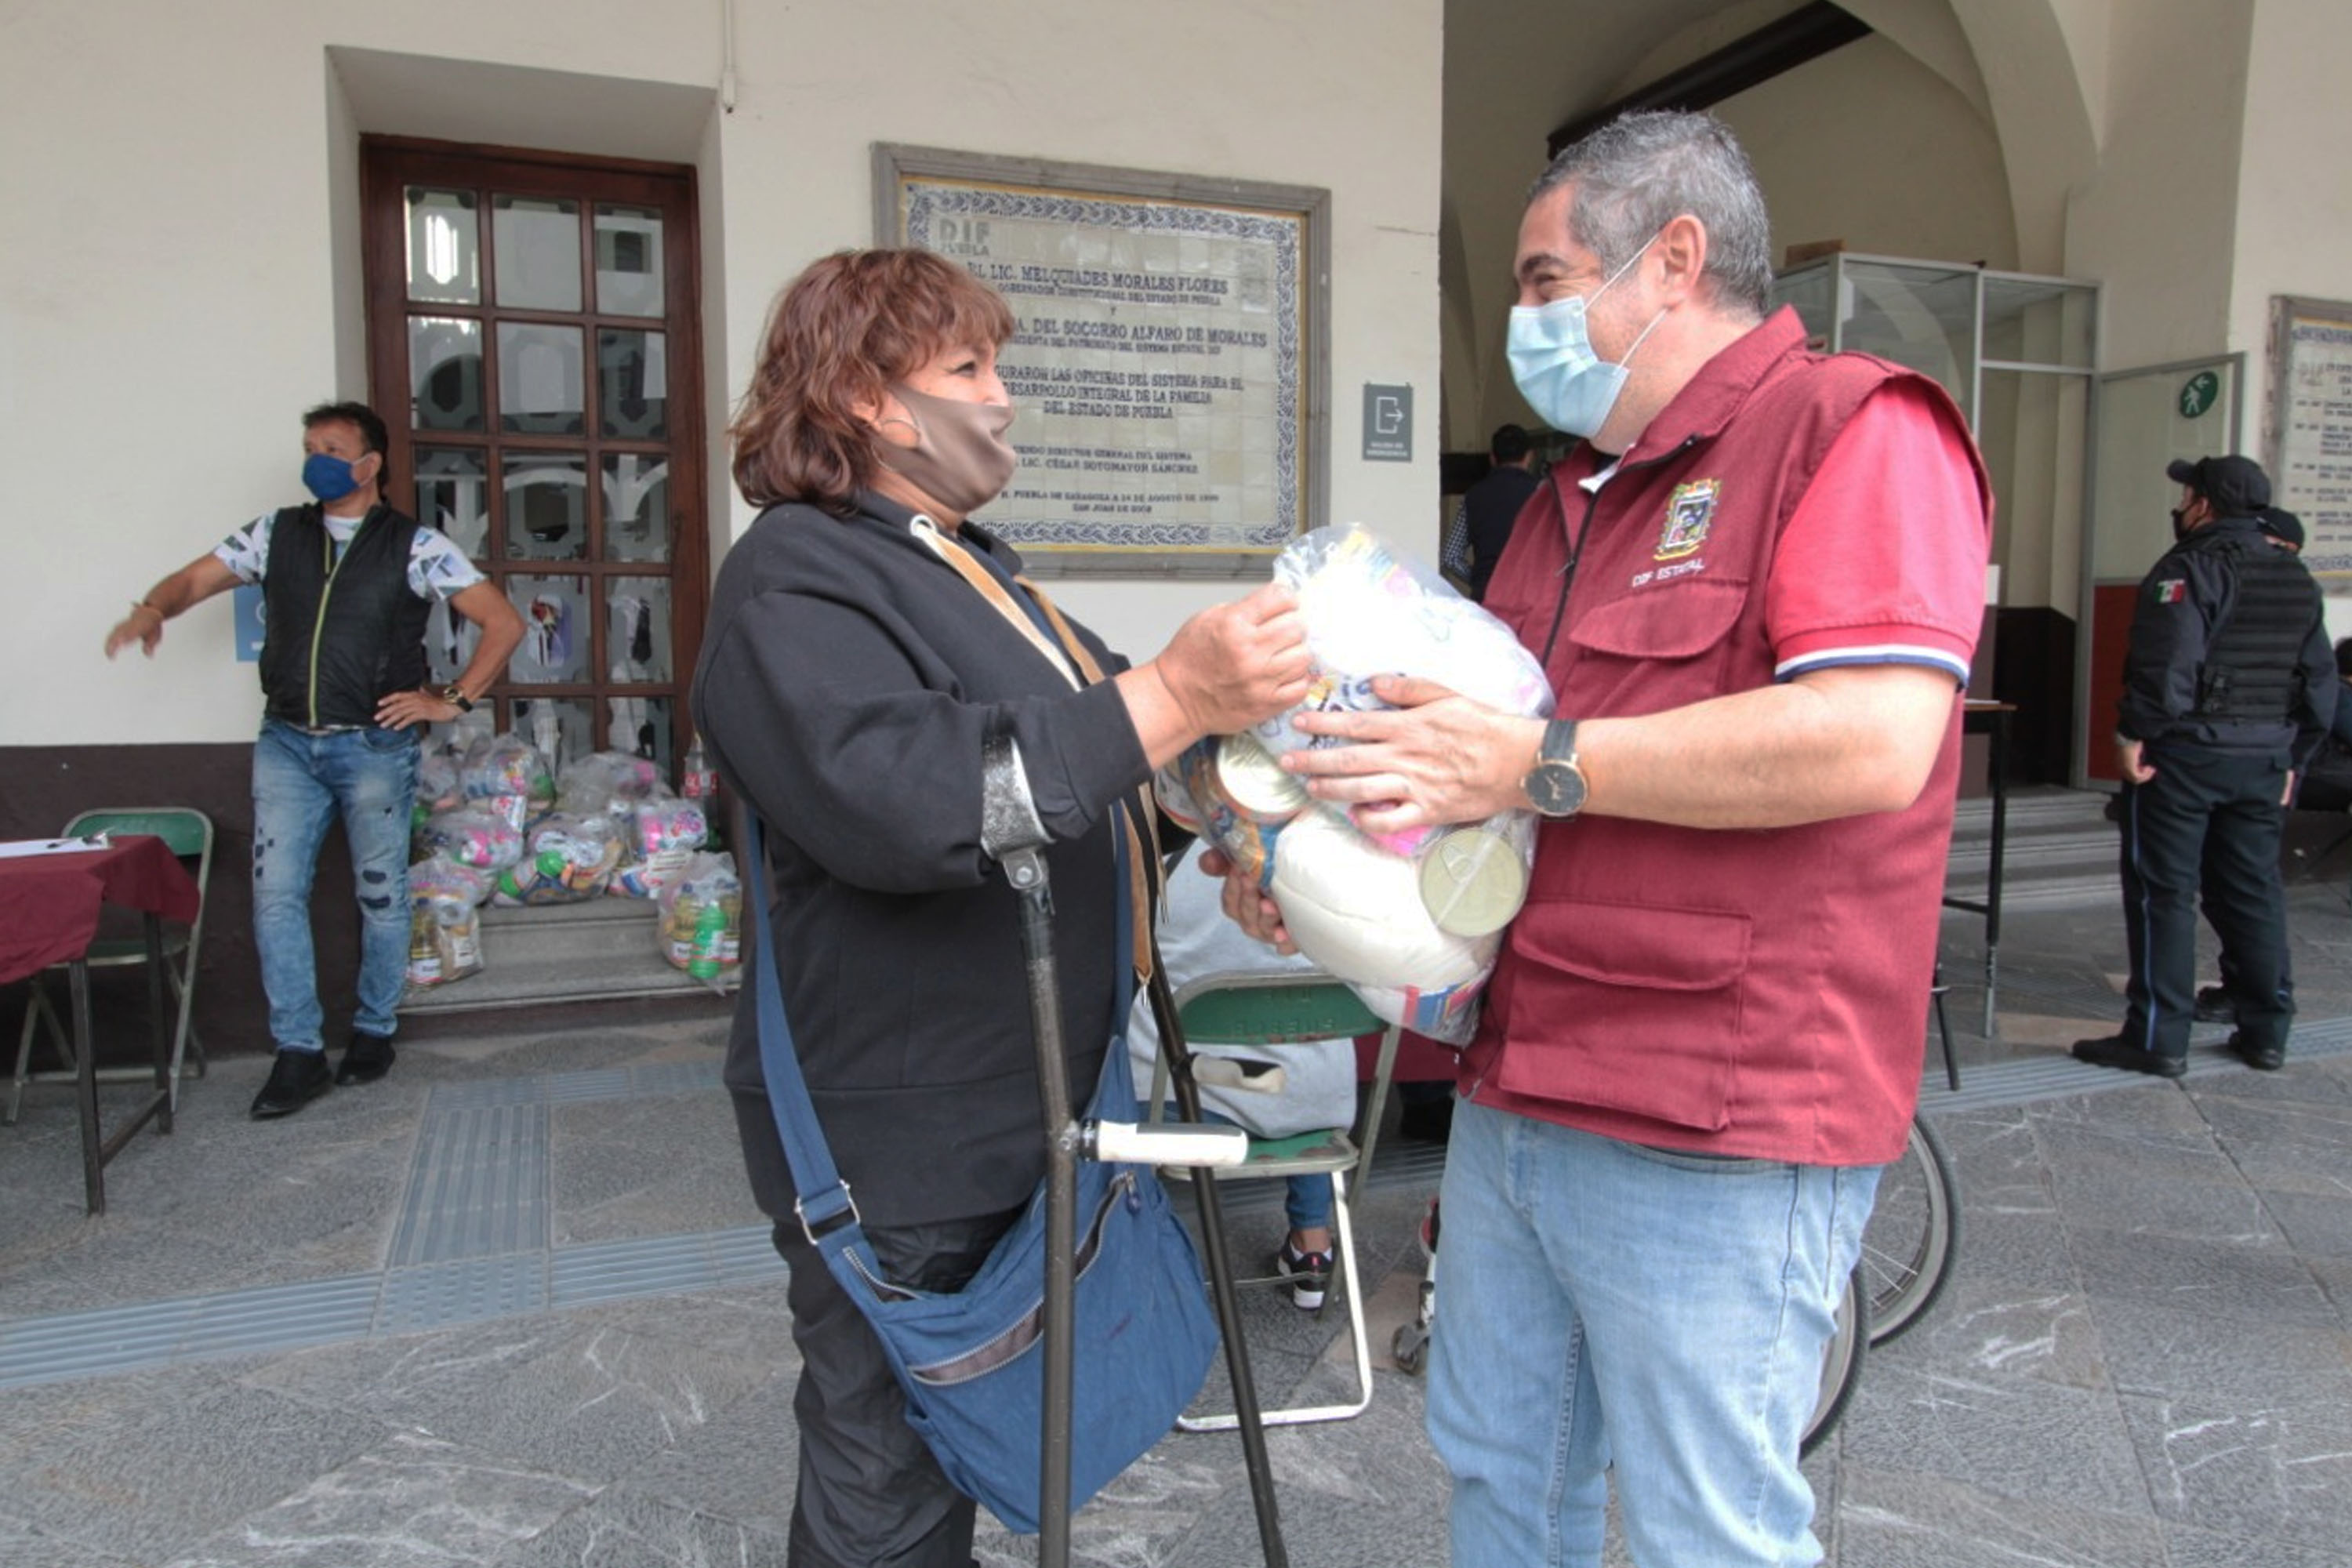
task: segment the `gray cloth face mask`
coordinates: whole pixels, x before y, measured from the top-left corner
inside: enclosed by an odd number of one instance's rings
[[[989,502],[1003,491],[1015,469],[1018,456],[1003,437],[1015,416],[1011,405],[971,403],[919,393],[900,384],[889,389],[912,417],[905,420],[887,419],[884,424],[903,424],[913,429],[918,438],[912,447],[898,445],[876,432],[875,447],[878,461],[907,479],[940,506],[962,518]]]

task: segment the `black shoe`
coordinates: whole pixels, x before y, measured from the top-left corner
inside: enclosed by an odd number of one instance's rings
[[[2072,1047],[2073,1058],[2097,1066],[2120,1068],[2172,1079],[2183,1077],[2187,1069],[2186,1057],[2166,1055],[2143,1049],[2117,1036],[2080,1040]]]
[[[2250,1046],[2242,1034],[2233,1034],[2228,1043],[2229,1048],[2251,1068],[2263,1071],[2276,1071],[2284,1067],[2285,1058],[2283,1044],[2262,1047]]]
[[[258,1121],[290,1115],[330,1089],[332,1079],[322,1050],[279,1049],[268,1079],[251,1104],[249,1115]]]
[[[333,1080],[338,1086],[370,1083],[383,1078],[391,1069],[397,1056],[392,1039],[363,1031],[354,1030]]]
[[[2222,984],[2201,987],[2196,994],[2193,1009],[2193,1017],[2197,1022],[2216,1023],[2232,1023],[2236,1020],[2237,1002]]]

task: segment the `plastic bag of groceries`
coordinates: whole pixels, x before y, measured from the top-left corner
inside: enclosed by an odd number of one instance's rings
[[[614,877],[609,890],[619,895],[651,898],[683,876],[697,853],[709,840],[707,816],[699,805],[663,790],[637,803],[626,820],[630,836],[622,867]]]
[[[522,856],[526,844],[520,828],[499,811],[484,808],[484,802],[472,802],[463,809],[437,814],[428,820],[416,840],[427,856],[436,856],[467,868],[493,874],[514,865]]]
[[[412,931],[407,978],[411,986],[426,987],[447,984],[483,970],[478,906],[489,890],[488,874],[436,855],[410,867],[409,880],[412,912]]]
[[[446,749],[428,750],[420,759],[415,797],[425,805],[429,814],[457,808],[465,798],[458,757]]]
[[[1315,669],[1301,703],[1243,735],[1207,738],[1161,769],[1154,782],[1163,809],[1214,843],[1270,892],[1300,951],[1351,987],[1379,1016],[1450,1044],[1466,1043],[1475,1026],[1476,999],[1493,968],[1503,930],[1525,899],[1537,822],[1531,811],[1505,812],[1480,822],[1370,835],[1342,806],[1317,801],[1275,761],[1280,752],[1348,743],[1299,731],[1296,718],[1303,710],[1367,710],[1385,706],[1371,691],[1373,677],[1395,673],[1431,679],[1495,709],[1528,717],[1549,717],[1552,699],[1541,666],[1502,622],[1359,524],[1318,529],[1294,541],[1276,560],[1274,577],[1297,594]]]
[[[428,749],[420,759],[415,792],[412,801],[411,824],[412,858],[422,858],[426,851],[421,840],[425,827],[434,815],[459,808],[465,803],[456,757],[446,749]]]
[[[656,927],[661,952],[668,962],[719,991],[732,987],[739,971],[742,890],[731,854],[695,854],[678,879],[657,892],[661,915]]]
[[[607,815],[617,818],[647,798],[667,789],[657,766],[653,761],[629,753],[608,751],[593,753],[565,765],[558,777],[556,791],[558,810],[575,816]]]
[[[576,902],[602,895],[623,858],[624,838],[613,817],[602,815],[575,816],[558,811],[535,823],[526,835],[525,850],[515,863],[499,871],[492,899],[500,905],[535,905]]]
[[[459,770],[461,786],[467,802],[478,808],[494,811],[520,830],[552,808],[555,786],[545,758],[531,743],[512,732],[478,737],[465,752]]]

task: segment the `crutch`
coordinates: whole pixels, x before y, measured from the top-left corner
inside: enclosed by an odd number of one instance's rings
[[[1036,812],[1010,730],[992,728],[983,743],[983,850],[1001,864],[1020,901],[1020,931],[1038,1057],[1041,1106],[1047,1147],[1045,1288],[1044,1298],[1039,1542],[1040,1568],[1066,1568],[1069,1552],[1076,1169],[1080,1158],[1192,1167],[1214,1299],[1239,1407],[1247,1413],[1240,1427],[1267,1568],[1288,1568],[1223,1237],[1213,1167],[1242,1163],[1247,1153],[1247,1135],[1237,1129],[1077,1121],[1073,1115],[1055,970],[1050,882],[1043,849],[1050,840]],[[1196,1122],[1199,1106],[1187,1056],[1177,1077],[1181,1109]],[[1163,980],[1154,972],[1153,1001],[1164,1020],[1173,1019]]]

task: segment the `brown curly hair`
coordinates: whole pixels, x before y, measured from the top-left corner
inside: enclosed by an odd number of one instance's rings
[[[754,506],[796,500],[845,516],[855,493],[869,482],[875,467],[869,426],[853,411],[860,402],[878,402],[893,383],[950,347],[1000,347],[1013,335],[1016,320],[1003,299],[961,266],[928,249],[879,249],[839,251],[811,265],[782,290],[769,314],[755,370],[730,427],[734,482]]]

